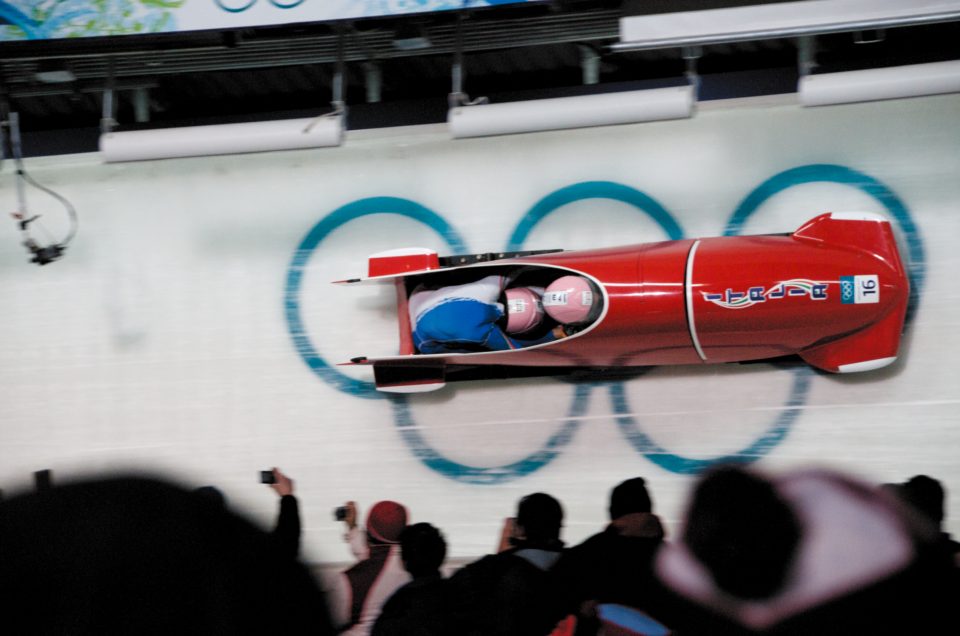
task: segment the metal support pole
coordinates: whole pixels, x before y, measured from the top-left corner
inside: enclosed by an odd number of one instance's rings
[[[149,93],[147,88],[139,87],[132,90],[134,111],[134,118],[137,123],[145,123],[150,121]]]
[[[100,125],[102,135],[111,132],[117,123],[114,117],[115,94],[113,88],[104,88],[102,100],[102,115]]]
[[[379,63],[372,61],[365,61],[363,65],[365,79],[366,103],[379,103],[382,98],[382,71]]]
[[[456,23],[454,57],[451,71],[452,79],[452,87],[451,92],[448,96],[448,104],[450,109],[462,106],[484,104],[490,101],[485,97],[480,97],[471,101],[469,97],[463,90],[465,75],[463,56],[463,18],[462,14],[458,14]]]
[[[9,112],[9,120],[10,140],[12,157],[16,165],[17,177],[15,182],[18,204],[18,212],[24,220],[28,217],[28,213],[24,185],[22,162],[22,144],[19,125],[19,114],[16,112]]]
[[[463,92],[464,75],[463,70],[462,29],[463,15],[458,13],[456,20],[454,58],[451,70],[452,82],[451,92],[448,98],[449,107],[453,108],[464,104],[468,100]]]
[[[463,72],[461,63],[454,61],[451,71],[452,75],[452,89],[448,99],[450,107],[460,106],[467,101],[466,97],[462,90],[463,82]]]
[[[816,66],[816,43],[815,36],[803,36],[797,39],[798,63],[798,73],[801,78],[810,74]]]
[[[699,95],[701,83],[700,77],[697,72],[697,61],[702,55],[702,47],[698,46],[682,47],[682,56],[685,61],[685,75],[689,83],[694,89],[694,94],[697,98]]]
[[[335,113],[343,112],[345,109],[344,83],[345,67],[344,57],[345,39],[344,31],[341,29],[338,34],[337,47],[337,59],[333,78],[332,95],[332,104]]]
[[[578,46],[580,56],[582,75],[582,81],[584,85],[594,85],[599,83],[600,62],[601,58],[599,52],[592,46],[582,44]]]
[[[116,127],[117,122],[114,116],[115,112],[114,69],[114,60],[110,59],[108,66],[108,74],[106,86],[103,92],[102,105],[102,115],[100,125],[102,135],[110,132]]]
[[[6,85],[0,80],[0,160],[6,159],[9,141],[9,119],[10,107]]]

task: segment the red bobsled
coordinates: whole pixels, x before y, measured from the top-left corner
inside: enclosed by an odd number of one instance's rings
[[[811,220],[791,234],[688,239],[582,251],[556,251],[491,254],[440,258],[434,251],[418,248],[392,251],[370,256],[368,276],[338,283],[384,282],[396,285],[400,355],[375,359],[355,358],[348,364],[372,365],[378,390],[398,392],[432,391],[452,380],[553,374],[574,369],[608,369],[662,365],[738,362],[797,356],[818,369],[836,373],[867,371],[885,366],[896,360],[909,294],[909,284],[889,221],[870,213],[826,213]],[[591,279],[602,294],[603,309],[594,321],[568,338],[515,350],[420,355],[414,348],[407,305],[408,294],[419,283],[444,285],[498,273],[519,276],[525,284],[545,284],[571,272]]]

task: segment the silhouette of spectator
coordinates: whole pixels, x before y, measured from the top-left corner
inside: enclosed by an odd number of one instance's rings
[[[401,554],[404,567],[414,579],[394,593],[384,605],[372,631],[373,636],[441,636],[453,633],[448,623],[448,614],[447,582],[441,577],[440,568],[446,556],[446,543],[441,533],[429,523],[418,523],[406,527],[400,535]]]
[[[274,476],[274,482],[268,485],[280,496],[280,504],[276,524],[271,534],[279,553],[292,559],[296,558],[299,553],[301,530],[298,502],[294,494],[294,481],[275,467],[271,469]],[[213,506],[223,507],[227,506],[227,498],[221,490],[211,485],[195,488],[195,494],[205,499]]]
[[[501,635],[536,636],[550,633],[557,621],[556,604],[556,587],[550,571],[560,557],[563,545],[559,538],[563,516],[562,507],[556,499],[546,493],[535,493],[520,499],[516,518],[506,520],[504,535],[511,547],[465,566],[450,578],[450,592],[454,602],[454,633],[466,636],[497,636]]]
[[[227,499],[223,492],[215,486],[209,485],[198,487],[193,491],[197,496],[207,501],[213,507],[225,508],[227,504]]]
[[[922,514],[934,524],[940,534],[940,544],[955,562],[960,556],[960,544],[943,530],[945,492],[940,481],[926,475],[916,475],[900,485],[896,492],[906,503]]]
[[[275,542],[282,554],[292,559],[297,557],[299,552],[301,532],[301,525],[298,502],[294,494],[294,481],[277,468],[272,468],[275,480],[270,486],[280,498],[279,509],[276,525],[272,533]]]
[[[399,553],[399,538],[407,523],[407,509],[395,501],[381,501],[374,504],[367,516],[365,532],[361,531],[357,523],[357,510],[355,502],[346,503],[346,516],[344,520],[348,529],[345,537],[354,555],[359,561],[340,575],[333,590],[335,599],[331,604],[335,621],[341,632],[353,636],[365,636],[370,634],[384,604],[396,590],[410,581],[411,577],[403,567]]]
[[[0,611],[4,633],[93,635],[114,634],[334,634],[322,594],[300,562],[278,557],[269,535],[222,505],[213,505],[208,498],[157,479],[116,477],[59,485],[46,491],[15,496],[0,503]]]
[[[917,523],[873,487],[832,471],[797,471],[774,479],[734,466],[708,472],[695,488],[680,541],[664,545],[657,556],[655,570],[664,590],[652,615],[680,633],[767,634],[861,634],[941,633],[957,591],[950,580],[948,561],[934,547],[934,535],[927,524]]]
[[[600,603],[612,603],[641,608],[648,602],[653,584],[652,564],[653,558],[663,541],[664,533],[660,519],[652,513],[652,504],[644,478],[638,477],[621,482],[611,492],[609,508],[610,522],[603,532],[593,535],[582,543],[567,550],[561,557],[554,569],[562,599],[561,615],[573,614],[578,616],[576,635],[595,634],[600,625],[593,609]]]

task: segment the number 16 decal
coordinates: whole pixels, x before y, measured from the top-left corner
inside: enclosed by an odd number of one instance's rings
[[[844,304],[855,304],[878,303],[880,295],[880,289],[877,275],[856,275],[854,276],[844,276],[840,277],[841,294],[841,302]]]

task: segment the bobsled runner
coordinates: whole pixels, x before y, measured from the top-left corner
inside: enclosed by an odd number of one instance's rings
[[[558,250],[442,257],[430,249],[417,248],[393,250],[370,256],[367,276],[337,282],[343,284],[378,283],[396,286],[399,355],[379,358],[358,357],[345,364],[372,365],[378,390],[396,392],[417,392],[437,389],[453,380],[545,375],[578,370],[615,370],[660,365],[699,364],[757,361],[796,356],[815,368],[832,373],[864,372],[880,368],[896,360],[909,294],[909,284],[889,221],[870,213],[823,213],[790,234],[685,239],[583,251]],[[564,338],[508,350],[422,353],[416,349],[408,304],[412,291],[425,285],[434,288],[473,281],[496,274],[521,284],[544,287],[560,277],[574,275],[591,281],[599,311]]]

